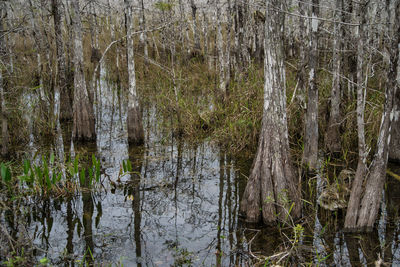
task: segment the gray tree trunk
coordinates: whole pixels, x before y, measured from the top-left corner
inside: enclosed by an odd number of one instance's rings
[[[395,95],[394,98],[394,104],[393,111],[394,109],[393,118],[391,129],[391,136],[389,150],[389,159],[398,163],[400,162],[400,90],[397,90]],[[398,85],[400,82],[400,69],[398,69],[397,78]]]
[[[370,167],[370,172],[368,176],[358,215],[357,227],[370,229],[373,227],[379,211],[380,203],[382,199],[382,194],[384,183],[386,179],[386,170],[389,148],[391,129],[391,125],[394,115],[394,97],[399,90],[399,84],[397,80],[399,70],[400,70],[399,58],[400,34],[400,0],[394,0],[394,10],[388,10],[389,18],[394,18],[394,24],[387,24],[395,29],[389,31],[393,33],[393,37],[389,45],[388,49],[390,56],[389,68],[387,80],[387,85],[385,91],[385,101],[377,143],[377,149]]]
[[[70,99],[68,94],[66,90],[66,68],[64,47],[62,33],[62,24],[60,8],[61,8],[61,4],[60,0],[52,0],[52,10],[54,22],[55,37],[56,45],[56,57],[57,65],[56,76],[56,80],[54,88],[54,118],[55,122],[61,119],[70,119],[72,116],[72,109],[70,105]]]
[[[264,65],[264,75],[265,79],[264,90],[264,107],[262,125],[257,152],[246,188],[241,203],[241,210],[246,216],[246,220],[250,222],[257,222],[262,219],[264,223],[271,223],[278,219],[286,222],[289,209],[293,205],[290,216],[296,218],[300,216],[301,208],[300,193],[296,181],[289,150],[286,110],[285,70],[283,60],[283,45],[282,41],[284,16],[275,9],[267,8],[265,24],[265,41],[264,50],[265,54]],[[267,3],[267,7],[272,6],[283,9],[283,1],[277,0],[273,0]]]
[[[80,15],[79,0],[72,0],[72,4],[73,24],[75,34],[74,37],[74,71],[75,69],[74,78],[74,90],[73,113],[73,139],[79,141],[92,141],[96,139],[95,126],[93,107],[89,100],[89,96],[87,91],[84,73],[83,56],[83,38],[81,17]]]
[[[222,21],[221,23],[222,18],[221,9],[219,2],[219,0],[215,0],[215,7],[217,23],[216,36],[216,40],[218,59],[218,64],[219,82],[218,87],[221,94],[224,99],[226,96],[226,79],[225,74],[226,66],[226,62],[224,54],[223,44],[222,25]]]
[[[332,153],[337,153],[341,152],[340,122],[341,120],[340,108],[341,96],[340,80],[341,70],[341,41],[342,38],[341,23],[340,23],[342,16],[341,12],[342,8],[342,0],[336,0],[336,7],[334,19],[339,22],[334,25],[333,54],[332,63],[333,61],[333,69],[332,86],[330,100],[330,111],[328,124],[325,137],[325,145],[328,151]]]
[[[345,223],[345,228],[352,230],[369,230],[373,228],[379,209],[380,204],[382,197],[383,186],[386,178],[386,169],[389,151],[391,128],[391,124],[393,120],[395,111],[394,106],[394,97],[399,90],[399,83],[397,79],[400,70],[399,59],[400,31],[400,0],[394,1],[394,8],[392,11],[389,4],[387,6],[388,18],[389,22],[394,18],[394,23],[387,23],[388,27],[394,27],[394,31],[390,28],[388,32],[392,33],[390,38],[391,42],[388,46],[389,60],[389,67],[385,95],[385,101],[378,138],[376,151],[368,173],[366,172],[366,177],[357,177],[358,169],[352,187],[350,201],[355,200],[355,204],[349,202]],[[368,2],[361,2],[361,14],[365,14]],[[366,23],[365,15],[360,28]]]
[[[198,31],[197,20],[196,13],[197,15],[197,7],[194,1],[195,0],[190,0],[191,9],[192,11],[193,29],[194,43],[194,47],[196,51],[196,53],[199,53],[201,48],[200,45],[200,40]]]
[[[319,136],[318,131],[318,87],[317,82],[318,60],[319,60],[318,53],[318,46],[319,24],[318,18],[319,14],[319,0],[312,0],[311,10],[310,15],[311,15],[309,20],[311,32],[309,67],[310,68],[309,73],[307,97],[307,107],[305,121],[304,147],[303,158],[303,164],[307,165],[310,169],[314,169],[317,167],[318,157],[318,140]]]
[[[389,148],[389,158],[391,161],[400,162],[400,91],[399,89],[396,93],[394,101],[394,113],[392,125],[391,140]],[[400,79],[400,77],[397,77],[398,82]]]
[[[135,64],[134,60],[133,25],[134,24],[132,14],[132,4],[131,0],[124,0],[125,2],[126,21],[127,39],[127,56],[128,78],[129,89],[128,92],[128,116],[127,120],[128,130],[128,139],[129,143],[139,144],[143,143],[144,139],[144,131],[143,129],[141,112],[138,99],[136,85]]]
[[[357,14],[359,24],[357,36],[357,88],[357,120],[358,142],[358,163],[355,178],[353,182],[345,222],[345,228],[356,228],[358,216],[360,201],[363,188],[362,188],[367,171],[367,158],[368,154],[365,139],[364,119],[365,103],[365,88],[363,84],[364,70],[363,72],[364,44],[364,30],[366,19],[366,9],[367,7],[364,2],[363,4],[359,6]]]
[[[140,38],[139,38],[141,46],[142,46],[144,55],[145,57],[145,63],[147,68],[148,62],[148,43],[146,31],[146,20],[145,13],[144,0],[140,0],[140,10],[141,8],[140,15],[140,30],[143,32],[140,34]]]
[[[5,92],[3,73],[3,68],[0,68],[0,94],[1,108],[2,130],[2,140],[1,155],[6,156],[9,151],[9,141],[8,122],[7,109],[6,105]],[[0,58],[4,58],[4,52],[6,49],[4,38],[4,28],[6,16],[7,16],[5,2],[0,3],[0,33],[1,31],[0,38]]]
[[[305,2],[299,0],[298,7],[300,16],[299,19],[299,53],[298,70],[297,75],[298,83],[297,87],[299,92],[291,98],[296,97],[299,105],[304,109],[306,106],[305,102],[306,82],[307,76],[306,72],[306,68],[308,63],[308,55],[309,51],[307,50],[309,37],[307,24],[305,19],[307,6]]]

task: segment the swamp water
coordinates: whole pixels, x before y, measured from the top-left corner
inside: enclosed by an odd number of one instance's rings
[[[58,198],[45,201],[27,200],[16,210],[1,211],[0,221],[11,233],[21,231],[14,218],[22,221],[35,249],[37,261],[45,257],[55,266],[81,266],[84,258],[89,265],[102,266],[112,265],[135,266],[250,266],[258,262],[257,258],[274,255],[276,260],[282,259],[282,264],[289,264],[283,256],[293,247],[294,228],[261,227],[245,225],[238,216],[240,199],[244,189],[251,163],[233,159],[208,140],[196,145],[186,143],[161,129],[156,108],[146,108],[143,116],[145,131],[145,144],[140,147],[129,147],[127,142],[126,115],[126,104],[103,78],[99,81],[100,97],[96,107],[97,119],[97,143],[87,147],[74,147],[67,135],[58,137],[58,145],[47,149],[39,148],[32,139],[29,152],[32,158],[34,154],[47,154],[52,151],[59,155],[64,151],[66,158],[77,153],[90,155],[94,153],[101,161],[103,186],[93,191],[84,191],[69,199]],[[400,223],[397,219],[400,194],[400,182],[388,177],[388,184],[377,230],[367,235],[346,234],[341,231],[342,223],[341,212],[330,212],[317,208],[304,208],[303,230],[297,232],[296,254],[290,264],[295,265],[305,264],[324,266],[355,266],[372,265],[379,259],[400,267]],[[317,193],[310,197],[308,206],[314,207],[323,184],[319,175],[312,191]],[[135,173],[121,176],[122,161],[130,159]]]

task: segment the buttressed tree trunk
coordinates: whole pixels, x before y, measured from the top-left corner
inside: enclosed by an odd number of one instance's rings
[[[125,0],[126,19],[127,37],[127,52],[128,82],[129,86],[128,97],[128,116],[127,120],[128,132],[128,139],[129,143],[138,144],[143,143],[144,139],[144,133],[140,108],[137,94],[136,85],[135,67],[133,46],[133,26],[132,9],[132,5],[131,0]]]
[[[74,90],[73,113],[73,139],[79,141],[92,141],[96,139],[95,127],[95,123],[93,107],[89,100],[88,91],[87,91],[83,67],[83,54],[82,25],[79,6],[79,0],[72,0],[73,25],[75,33],[74,40],[74,71],[75,69],[74,78]]]
[[[243,197],[241,204],[241,210],[246,216],[246,220],[250,222],[257,222],[262,219],[264,223],[270,223],[279,220],[285,221],[291,206],[293,205],[290,215],[294,218],[299,217],[301,212],[300,193],[297,186],[294,172],[289,152],[288,133],[286,111],[286,102],[285,71],[283,57],[283,43],[282,43],[284,15],[278,12],[283,9],[283,0],[273,0],[271,1],[266,1],[267,5],[265,25],[265,31],[264,50],[265,54],[264,65],[264,75],[265,79],[264,90],[264,106],[262,124],[257,152]]]
[[[380,204],[382,197],[383,186],[386,178],[386,169],[389,151],[391,126],[394,116],[394,97],[399,90],[399,83],[397,79],[400,68],[399,61],[400,29],[400,0],[394,1],[394,9],[391,9],[388,3],[387,8],[389,22],[394,18],[394,23],[387,23],[388,27],[395,27],[388,31],[392,36],[388,39],[392,42],[388,44],[389,62],[389,67],[385,92],[385,100],[375,155],[369,169],[366,177],[359,182],[356,174],[352,187],[350,201],[355,198],[357,205],[349,205],[345,222],[345,228],[352,230],[369,230],[373,228],[379,209]],[[365,11],[367,3],[363,2],[361,3]],[[356,186],[363,188],[357,192]],[[360,183],[366,185],[363,187],[359,186]]]
[[[319,23],[318,19],[319,13],[319,0],[312,0],[310,24],[311,32],[309,67],[309,75],[307,97],[307,107],[305,121],[304,147],[303,158],[303,163],[307,165],[310,169],[314,169],[317,167],[318,155],[318,91],[317,82],[318,60],[318,45]]]

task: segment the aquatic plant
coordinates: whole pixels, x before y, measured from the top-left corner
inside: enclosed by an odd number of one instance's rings
[[[20,164],[13,163],[1,163],[0,167],[0,171],[2,179],[2,183],[6,186],[8,192],[14,195],[19,194],[33,194],[45,196],[63,195],[81,190],[85,188],[92,189],[97,185],[101,183],[100,162],[93,154],[91,160],[87,167],[81,166],[79,162],[80,157],[78,154],[72,161],[71,157],[66,163],[56,162],[54,154],[50,154],[50,157],[42,156],[40,161],[37,164],[30,160],[26,159]],[[15,170],[13,174],[11,168],[11,164]],[[22,170],[22,174],[17,174],[18,170]]]

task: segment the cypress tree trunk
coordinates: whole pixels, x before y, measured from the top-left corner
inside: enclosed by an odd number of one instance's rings
[[[3,74],[3,68],[0,68],[0,94],[1,108],[2,130],[2,141],[1,154],[3,157],[8,155],[9,150],[9,141],[8,122],[7,109],[6,105],[5,92],[5,84]],[[2,2],[4,3],[0,3],[0,32],[3,34],[0,34],[0,59],[4,59],[4,51],[6,51],[6,47],[3,33],[5,29],[4,24],[5,26],[5,20],[7,16],[6,9],[6,3]]]
[[[389,148],[389,158],[391,161],[400,162],[400,90],[397,90],[396,94],[394,98],[394,113],[392,125],[391,129],[391,140]],[[400,77],[399,72],[397,78],[399,81]]]
[[[193,28],[194,43],[194,47],[196,51],[196,53],[199,53],[201,48],[200,47],[200,40],[198,32],[197,20],[196,17],[197,11],[197,7],[194,2],[194,0],[190,0],[190,4],[192,12]]]
[[[310,169],[314,169],[317,167],[318,155],[318,91],[317,81],[318,61],[318,45],[319,23],[318,19],[319,13],[319,0],[313,0],[311,7],[311,17],[309,21],[310,25],[311,33],[309,67],[309,75],[307,97],[307,107],[305,121],[304,147],[303,158],[303,164],[306,164]]]
[[[145,59],[146,69],[148,66],[148,43],[146,31],[146,21],[144,4],[144,0],[141,0],[140,3],[141,8],[140,17],[140,30],[143,31],[140,35],[140,43],[143,49],[144,57],[145,55]]]
[[[219,2],[219,0],[215,0],[215,7],[217,23],[216,35],[216,40],[218,59],[219,84],[218,86],[220,93],[224,99],[226,96],[226,79],[225,74],[226,66],[226,62],[224,54],[223,45],[222,24],[221,20],[222,20],[221,8]]]
[[[286,103],[285,70],[283,62],[283,45],[282,41],[284,16],[275,9],[269,9],[270,5],[276,7],[282,8],[283,2],[280,0],[267,1],[267,7],[265,25],[265,41],[264,50],[265,54],[264,65],[264,75],[265,79],[264,90],[264,107],[262,124],[257,153],[254,161],[249,179],[241,203],[241,210],[246,216],[246,220],[250,222],[257,222],[262,219],[264,223],[270,223],[279,219],[285,221],[288,212],[292,204],[291,216],[295,218],[300,216],[301,210],[300,193],[298,189],[292,164],[289,153],[288,134],[286,111]]]
[[[74,78],[74,91],[73,114],[73,139],[79,141],[92,141],[96,139],[95,126],[93,107],[89,100],[89,97],[86,85],[83,67],[83,54],[82,25],[79,6],[79,0],[72,0],[73,25],[75,33],[74,40],[74,71],[75,69]]]
[[[71,118],[72,114],[72,109],[71,109],[69,96],[66,91],[66,73],[65,54],[63,45],[61,25],[62,21],[61,19],[60,6],[61,8],[60,0],[52,0],[52,10],[54,22],[55,37],[56,45],[56,57],[57,65],[56,76],[56,80],[54,90],[54,119],[57,124],[57,120]]]
[[[366,5],[364,4],[359,6],[358,11],[358,20],[360,25],[358,30],[357,39],[357,83],[357,119],[358,141],[358,151],[359,155],[357,168],[354,181],[353,182],[346,216],[345,225],[346,228],[356,228],[357,222],[357,216],[359,209],[360,201],[360,197],[363,190],[362,186],[367,172],[367,154],[368,156],[365,140],[364,117],[365,104],[364,97],[366,92],[362,83],[364,74],[363,71],[364,43],[364,26],[366,19]]]
[[[340,86],[341,62],[341,58],[340,54],[341,48],[341,37],[342,39],[341,30],[341,26],[340,21],[342,17],[341,11],[342,9],[342,0],[336,0],[335,21],[339,21],[334,26],[333,54],[332,63],[333,61],[333,68],[332,87],[330,101],[330,111],[328,125],[326,132],[325,141],[325,145],[329,152],[333,153],[337,153],[341,152],[340,124],[341,117],[340,114],[341,90]]]
[[[126,10],[126,17],[127,39],[127,56],[128,78],[129,89],[128,92],[128,115],[127,119],[128,133],[128,139],[129,143],[139,144],[143,143],[144,139],[144,131],[143,129],[141,112],[138,99],[136,87],[135,64],[134,60],[133,31],[132,6],[131,0],[125,0]]]
[[[389,23],[394,17],[394,24],[387,23],[388,27],[396,27],[392,30],[388,30],[392,35],[391,42],[388,46],[389,56],[389,67],[387,79],[387,84],[385,92],[385,102],[381,122],[377,144],[377,149],[370,167],[368,174],[365,162],[360,163],[364,159],[359,159],[359,165],[354,182],[353,182],[351,194],[345,222],[345,228],[349,230],[370,230],[374,225],[379,209],[384,184],[386,176],[386,169],[389,151],[391,124],[395,114],[394,103],[394,97],[399,90],[399,83],[397,79],[400,68],[399,63],[400,27],[400,1],[396,0],[394,4],[394,13],[387,4],[388,19]],[[367,3],[362,2],[360,7],[362,15],[366,13]],[[362,165],[361,170],[366,177],[364,177],[358,174],[360,165]],[[366,21],[364,18],[360,28],[362,28]]]

